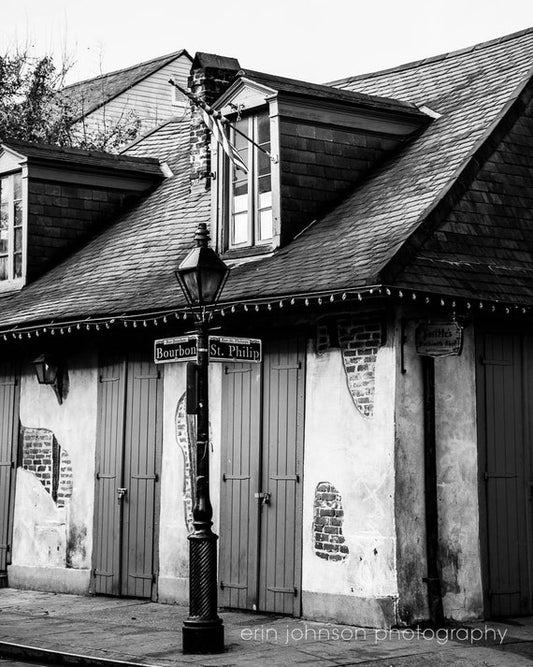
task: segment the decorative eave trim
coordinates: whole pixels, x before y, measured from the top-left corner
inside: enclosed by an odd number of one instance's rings
[[[370,300],[390,299],[396,301],[410,302],[433,308],[438,307],[445,309],[453,316],[463,317],[470,315],[477,311],[497,316],[526,315],[533,313],[533,307],[487,300],[450,296],[403,287],[377,284],[368,286],[301,294],[287,294],[271,298],[247,299],[231,301],[220,304],[213,310],[214,314],[225,317],[238,313],[279,311],[284,308],[290,309],[298,306],[313,307],[345,303],[359,303]],[[0,329],[0,343],[15,340],[29,339],[43,335],[60,336],[83,331],[104,331],[122,328],[141,329],[166,325],[174,321],[193,321],[195,316],[194,312],[184,306],[176,309],[107,315],[68,320],[51,320],[35,324],[23,325]]]

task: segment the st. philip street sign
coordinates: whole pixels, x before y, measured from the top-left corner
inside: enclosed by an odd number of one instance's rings
[[[260,339],[253,339],[216,336],[209,336],[209,343],[208,348],[210,361],[227,361],[259,363],[262,359],[262,344]],[[197,336],[194,335],[172,338],[154,340],[154,360],[155,364],[197,360]]]
[[[210,361],[221,361],[252,362],[257,363],[261,362],[262,356],[262,345],[260,339],[250,339],[230,337],[213,336],[209,336],[209,357]]]

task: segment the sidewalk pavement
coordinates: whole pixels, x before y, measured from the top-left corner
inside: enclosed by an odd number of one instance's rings
[[[486,622],[447,626],[437,632],[429,629],[373,630],[261,614],[221,612],[225,627],[226,652],[218,655],[184,656],[181,652],[181,626],[188,613],[184,606],[166,605],[132,599],[77,596],[0,588],[0,658],[58,665],[69,664],[109,667],[113,665],[149,665],[163,667],[198,665],[208,667],[253,666],[282,667],[297,665],[327,667],[352,665],[382,667],[519,667],[533,664],[533,618],[511,619],[505,622]]]

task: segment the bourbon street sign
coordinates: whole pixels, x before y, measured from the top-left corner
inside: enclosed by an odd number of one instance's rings
[[[224,361],[251,362],[260,363],[262,358],[262,347],[260,339],[250,339],[230,337],[213,336],[209,336],[209,355],[210,361]]]
[[[442,323],[422,323],[417,326],[415,339],[416,343],[416,350],[418,354],[432,357],[455,356],[460,355],[462,347],[463,337],[463,331],[461,326],[456,322],[444,322]]]
[[[181,361],[186,361],[197,358],[197,336],[185,336],[173,338],[154,340],[154,363],[169,363]]]
[[[230,361],[259,363],[262,359],[262,347],[261,340],[255,339],[215,336],[209,336],[209,361]],[[197,359],[197,335],[154,340],[154,363],[170,363]]]

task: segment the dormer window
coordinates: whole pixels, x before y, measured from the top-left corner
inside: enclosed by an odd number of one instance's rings
[[[22,189],[22,174],[20,172],[0,177],[0,285],[22,279],[23,273],[23,212]]]
[[[269,155],[271,149],[270,132],[270,118],[267,111],[243,118],[234,123],[234,128],[231,133],[231,140],[248,169],[247,173],[233,165],[230,181],[230,202],[228,248],[239,248],[270,243],[273,237],[272,184],[271,161]]]

